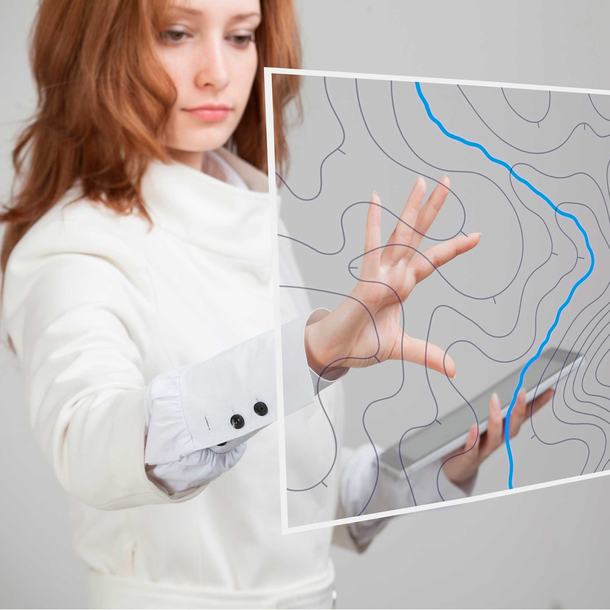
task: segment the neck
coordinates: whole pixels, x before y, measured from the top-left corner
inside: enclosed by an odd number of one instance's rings
[[[167,149],[168,154],[175,160],[200,171],[202,167],[204,151],[186,151],[168,148]]]

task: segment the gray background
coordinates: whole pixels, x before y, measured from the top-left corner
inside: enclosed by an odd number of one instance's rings
[[[606,503],[610,498],[610,485],[606,477],[483,502],[413,514],[396,519],[361,557],[333,548],[341,607],[607,607],[609,595],[603,584],[607,565]],[[610,73],[605,69],[610,52],[607,28],[610,18],[610,4],[603,2],[531,2],[493,3],[481,1],[441,2],[302,0],[298,2],[305,50],[303,68],[312,69],[486,80],[610,89]],[[4,424],[0,429],[4,501],[0,508],[0,603],[5,607],[83,607],[85,570],[71,549],[65,497],[32,437],[25,414],[18,379],[3,352],[0,379],[3,388]],[[7,195],[12,175],[9,153],[20,122],[32,111],[36,100],[27,63],[26,37],[37,3],[33,0],[1,0],[0,15],[5,40],[1,48],[4,86],[0,90],[2,164],[0,177],[2,195]]]

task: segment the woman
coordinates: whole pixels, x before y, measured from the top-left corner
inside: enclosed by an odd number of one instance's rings
[[[328,553],[331,541],[362,553],[387,519],[282,536],[280,527],[275,390],[270,218],[264,132],[263,65],[299,68],[300,52],[293,6],[285,0],[192,0],[188,4],[158,0],[42,0],[33,37],[32,62],[41,102],[33,122],[20,136],[13,157],[21,188],[0,218],[7,226],[1,255],[3,336],[17,357],[25,383],[27,405],[35,437],[68,496],[76,550],[89,569],[89,607],[330,607],[333,602],[333,566]],[[368,214],[362,276],[351,296],[334,310],[314,309],[287,294],[283,299],[282,341],[287,431],[308,431],[289,438],[294,470],[313,461],[312,433],[328,424],[313,398],[323,390],[341,448],[341,378],[348,370],[396,358],[424,363],[424,343],[401,335],[396,294],[402,299],[435,268],[407,247],[379,247],[380,206],[374,194]],[[369,495],[370,455],[341,451],[342,464],[291,514],[305,522],[342,517]],[[416,248],[445,200],[449,182],[446,177],[420,210],[426,185],[417,180],[391,241]],[[486,442],[475,438],[442,469],[455,494],[470,485],[484,456],[500,444],[501,418],[494,409]],[[281,76],[274,96],[276,151],[280,173],[287,159],[283,108],[292,99],[298,101],[298,78]],[[425,255],[438,266],[473,248],[480,238],[475,234],[436,246]],[[427,366],[453,377],[456,364],[436,346],[428,346]],[[377,497],[397,496],[404,490],[382,479]],[[285,277],[299,278],[293,258],[282,257]],[[510,422],[518,429],[526,410],[521,399]],[[228,109],[200,109],[221,104]]]

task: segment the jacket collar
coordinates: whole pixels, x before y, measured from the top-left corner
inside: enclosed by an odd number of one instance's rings
[[[222,147],[216,150],[241,176],[248,185],[249,190],[227,183],[175,160],[165,163],[156,159],[150,162],[142,181],[142,196],[154,223],[173,234],[195,245],[227,257],[249,260],[253,263],[271,265],[270,217],[271,207],[267,175],[242,158]]]

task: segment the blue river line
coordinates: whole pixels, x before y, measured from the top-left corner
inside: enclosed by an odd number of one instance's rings
[[[513,477],[514,465],[510,442],[510,418],[520,389],[523,383],[524,376],[531,364],[537,359],[548,342],[553,331],[558,324],[562,312],[571,300],[576,290],[592,273],[595,263],[594,253],[590,245],[588,235],[577,218],[573,215],[556,207],[548,197],[541,192],[525,179],[521,177],[505,162],[492,156],[482,145],[465,139],[449,132],[437,118],[432,113],[428,102],[423,93],[419,82],[415,82],[417,93],[425,108],[428,117],[439,127],[443,134],[452,139],[471,147],[478,148],[491,161],[506,168],[517,180],[524,184],[533,192],[540,197],[552,207],[556,213],[573,220],[583,236],[591,261],[590,267],[586,274],[575,283],[565,301],[558,310],[554,321],[535,355],[526,363],[520,374],[517,387],[515,389],[512,400],[507,413],[505,428],[505,443],[509,460],[509,468],[508,485],[509,489],[513,489]]]

